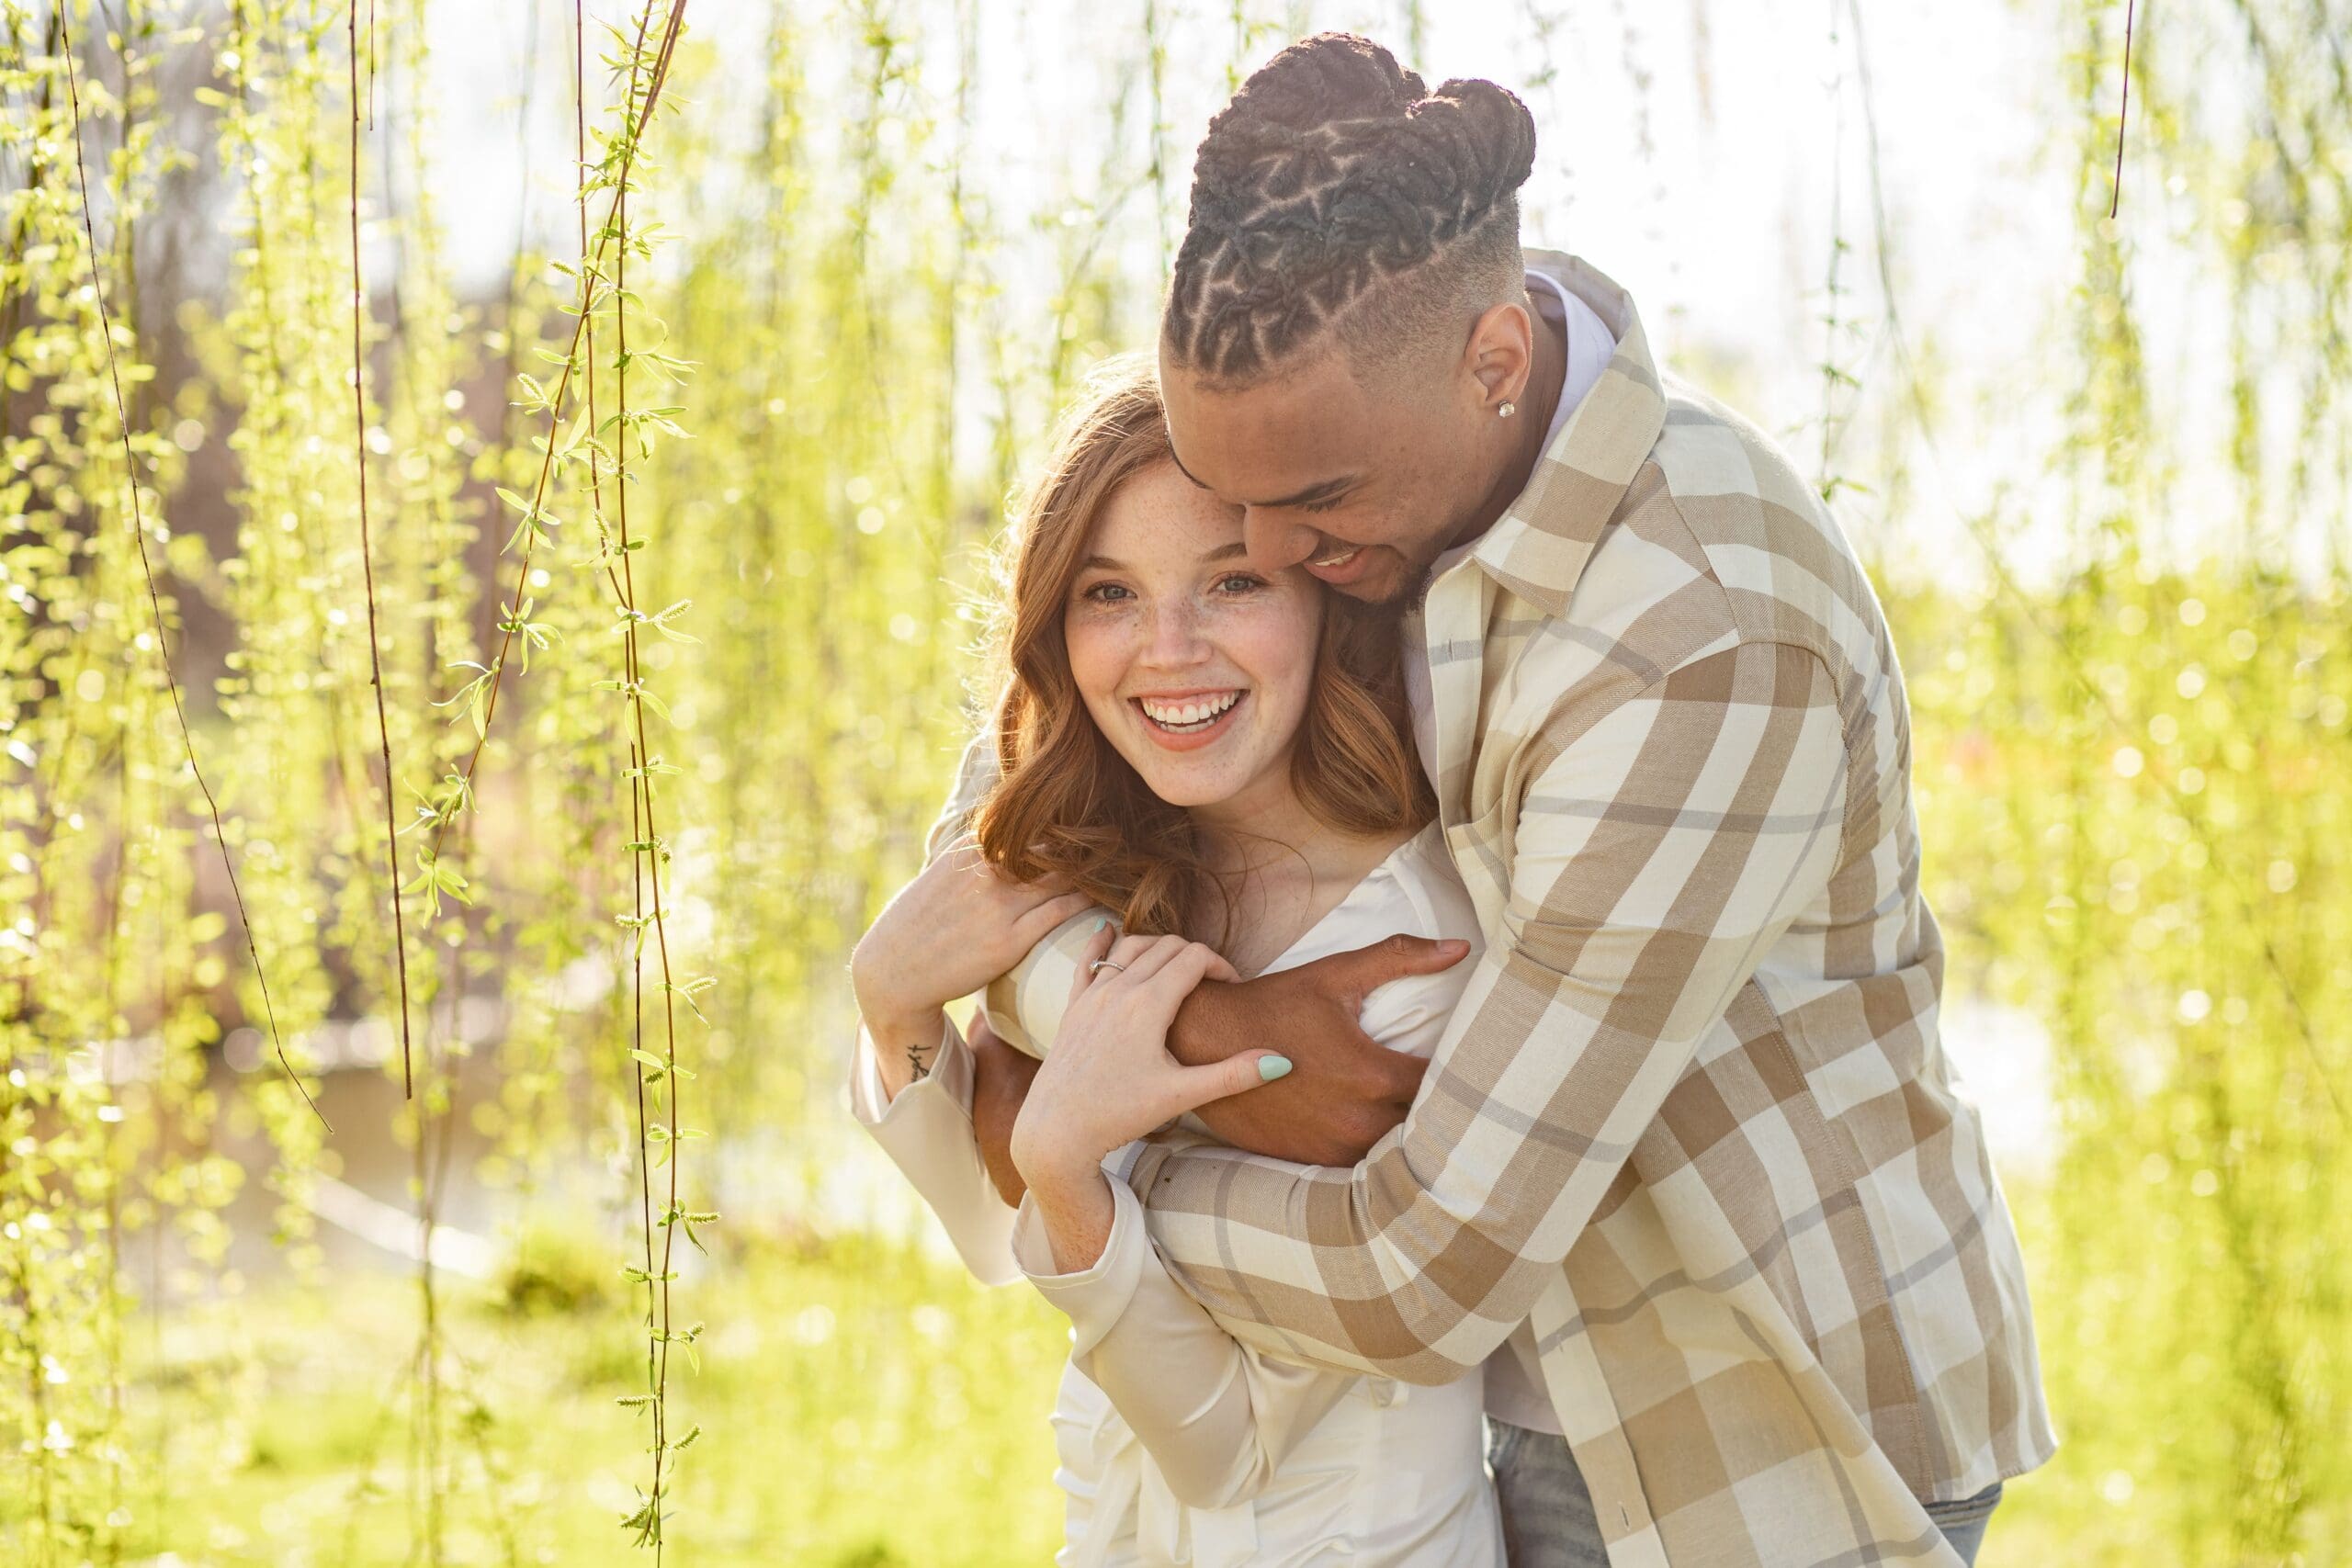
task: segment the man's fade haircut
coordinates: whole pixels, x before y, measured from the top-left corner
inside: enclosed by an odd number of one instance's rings
[[[1162,340],[1173,361],[1214,383],[1242,385],[1262,378],[1328,333],[1336,333],[1361,380],[1459,335],[1491,303],[1524,298],[1516,192],[1532,169],[1533,119],[1519,97],[1490,81],[1450,79],[1432,94],[1385,48],[1352,33],[1324,33],[1290,45],[1248,79],[1212,123],[1196,156],[1187,231],[1174,264]]]

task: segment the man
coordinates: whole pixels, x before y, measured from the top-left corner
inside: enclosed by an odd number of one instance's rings
[[[1495,1467],[1516,1566],[1971,1562],[2000,1484],[2052,1453],[2020,1256],[1973,1108],[1954,1095],[1937,1032],[1941,943],[1920,894],[1905,692],[1879,605],[1835,522],[1767,437],[1708,400],[1661,380],[1630,298],[1580,259],[1520,249],[1515,193],[1532,165],[1533,126],[1516,97],[1484,81],[1425,86],[1365,39],[1329,34],[1291,47],[1247,82],[1204,139],[1162,329],[1161,370],[1173,455],[1193,480],[1242,509],[1253,563],[1306,570],[1360,599],[1402,602],[1413,716],[1451,851],[1479,909],[1487,948],[1422,1082],[1351,1026],[1363,992],[1393,974],[1442,962],[1409,943],[1195,993],[1170,1039],[1178,1057],[1197,1062],[1277,1042],[1299,1070],[1203,1113],[1235,1149],[1164,1133],[1133,1167],[1102,1257],[1150,1242],[1185,1290],[1250,1343],[1315,1364],[1431,1382],[1487,1367]],[[1048,1044],[1091,919],[1067,922],[990,994],[1010,1032]],[[922,1086],[967,1106],[993,1171],[1024,1078],[1007,1049],[987,1043]],[[969,809],[990,775],[977,748],[944,824]]]

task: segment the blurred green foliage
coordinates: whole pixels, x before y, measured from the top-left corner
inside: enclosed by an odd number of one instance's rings
[[[719,35],[687,33],[638,180],[630,347],[691,362],[683,387],[639,369],[618,421],[619,319],[607,306],[572,365],[578,384],[552,416],[533,410],[571,337],[570,282],[595,217],[518,226],[518,247],[490,296],[453,285],[430,148],[436,66],[420,6],[384,0],[358,190],[366,204],[369,430],[353,424],[345,33],[356,15],[312,0],[139,0],[75,9],[97,255],[84,231],[56,11],[0,0],[0,1553],[9,1562],[595,1562],[634,1558],[623,1530],[646,1479],[642,1284],[622,1277],[657,1209],[638,1139],[646,1060],[666,1008],[678,1021],[682,1199],[725,1213],[675,1285],[681,1323],[707,1325],[673,1383],[679,1426],[706,1432],[676,1474],[673,1543],[703,1562],[1037,1563],[1058,1517],[1046,1420],[1063,1337],[1038,1303],[980,1290],[906,1244],[838,1106],[848,942],[911,865],[979,682],[977,558],[1054,407],[1084,365],[1148,339],[1183,152],[1170,143],[1168,88],[1233,77],[1295,25],[1387,25],[1386,17],[1261,5],[1149,6],[1135,33],[993,72],[974,0],[865,0],[755,7]],[[2203,0],[2142,31],[2133,60],[2132,184],[2109,219],[2123,8],[2060,0],[2032,13],[2057,44],[2046,156],[2072,186],[2078,225],[2065,293],[2047,310],[2028,491],[1999,490],[1962,517],[1935,341],[1912,340],[1878,203],[1867,73],[1840,65],[1837,157],[1870,163],[1826,235],[1821,407],[1795,450],[1876,562],[1914,708],[1928,897],[1946,928],[1949,998],[2027,1021],[1998,1062],[1967,1027],[1948,1039],[1962,1075],[2033,1102],[2003,1175],[2026,1240],[2058,1459],[2009,1490],[1983,1562],[2198,1565],[2352,1562],[2352,96],[2342,0]],[[398,1090],[366,566],[383,630],[394,814],[441,800],[483,745],[443,860],[472,903],[410,896],[417,1096],[331,1137],[276,1066],[388,1074]],[[324,1176],[435,1215],[469,1175],[513,1223],[488,1285],[437,1269],[324,1276],[316,1236]],[[553,112],[592,164],[616,87],[548,6],[515,118]],[[1101,138],[1034,149],[1005,179],[982,96],[1051,88],[1085,104]],[[528,570],[495,491],[531,492],[546,440],[599,439],[628,459],[568,469]],[[195,215],[232,237],[183,297],[159,294],[152,237]],[[2213,329],[2149,349],[2151,276],[2196,278]],[[681,989],[639,964],[640,877],[662,866]],[[615,637],[613,558],[623,494],[635,601],[695,642]],[[467,697],[503,619],[545,634],[518,639],[494,714]],[[165,650],[228,829],[224,847],[187,771]],[[119,413],[90,284],[112,304],[125,398]],[[379,550],[363,563],[355,522],[363,447]],[[234,855],[269,1004],[221,871]],[[130,527],[130,483],[150,525],[153,600]],[[1529,6],[1544,80],[1559,18]],[[633,758],[625,718],[642,702],[652,758]],[[267,1244],[268,1279],[249,1281],[238,1245]],[[1860,8],[1832,41],[1859,66]]]
[[[2352,1559],[2352,1224],[2343,1200],[2352,1175],[2342,1108],[2352,1083],[2342,1021],[2352,1017],[2352,794],[2345,788],[2352,661],[2345,657],[2347,596],[2266,574],[2161,571],[2127,558],[2047,597],[2003,604],[1922,595],[1891,604],[1914,702],[1927,884],[1954,954],[1947,994],[2006,1001],[2047,1026],[2049,1066],[2050,1143],[2030,1164],[2003,1173],[2028,1255],[2043,1370],[2063,1447],[2051,1467],[2011,1487],[1992,1539],[2033,1529],[2041,1549],[1986,1555],[1985,1562],[2336,1562]],[[1946,1043],[1965,1078],[1982,1044],[1959,1031]]]

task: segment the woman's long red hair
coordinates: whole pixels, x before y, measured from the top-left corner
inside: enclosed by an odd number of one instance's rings
[[[1130,933],[1192,933],[1218,885],[1200,854],[1186,811],[1159,799],[1097,728],[1074,682],[1063,634],[1065,611],[1094,524],[1118,488],[1154,464],[1171,460],[1155,368],[1148,357],[1129,355],[1103,365],[1061,424],[1048,465],[1023,502],[1003,576],[999,642],[1008,674],[994,722],[1001,779],[977,809],[973,826],[985,859],[1016,881],[1057,875],[1118,914]],[[1317,820],[1340,832],[1366,836],[1419,829],[1434,812],[1433,797],[1415,755],[1402,688],[1398,614],[1327,591],[1308,702],[1293,750],[1290,778],[1300,801]]]

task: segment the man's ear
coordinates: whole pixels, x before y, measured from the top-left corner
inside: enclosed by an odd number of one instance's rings
[[[1532,317],[1524,303],[1507,301],[1488,307],[1473,324],[1464,350],[1464,366],[1487,409],[1491,410],[1504,402],[1519,400],[1532,369],[1534,339]]]

